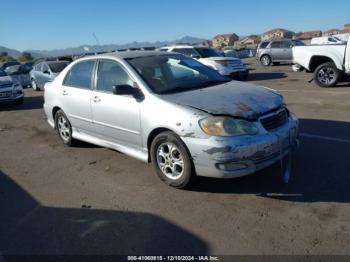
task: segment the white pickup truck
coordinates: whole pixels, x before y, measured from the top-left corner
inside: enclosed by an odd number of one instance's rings
[[[306,70],[308,72],[313,72],[314,76],[313,80],[321,87],[331,87],[344,80],[350,75],[350,41],[346,42],[348,43],[342,44],[322,45],[300,46],[293,47],[293,62],[294,64],[293,69],[296,71]]]

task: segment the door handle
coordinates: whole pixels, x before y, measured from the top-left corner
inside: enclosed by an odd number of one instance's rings
[[[68,93],[65,89],[64,91],[63,89],[62,94],[64,96],[68,95]]]
[[[92,99],[94,100],[92,101],[96,103],[101,101],[100,97],[96,96]]]

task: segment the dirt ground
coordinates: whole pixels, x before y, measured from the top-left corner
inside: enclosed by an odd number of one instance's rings
[[[277,168],[270,168],[250,176],[228,180],[200,178],[195,185],[186,190],[177,190],[168,187],[157,178],[152,166],[111,150],[83,143],[73,148],[65,147],[47,123],[42,107],[43,103],[42,92],[25,91],[25,103],[21,106],[1,106],[0,114],[0,253],[7,254],[168,254],[176,255],[183,254],[350,254],[350,83],[344,83],[335,88],[323,89],[310,82],[311,74],[292,72],[290,65],[283,65],[264,68],[256,63],[254,59],[245,60],[252,68],[249,82],[264,85],[278,90],[284,95],[289,108],[300,117],[301,133],[301,146],[294,158],[292,180],[289,185],[282,185]]]

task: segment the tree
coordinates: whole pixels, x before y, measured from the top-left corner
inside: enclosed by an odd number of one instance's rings
[[[27,52],[23,52],[19,57],[19,61],[23,62],[30,61],[34,60],[33,55],[32,57],[31,53]]]
[[[7,52],[1,52],[0,55],[0,62],[2,63],[10,61],[15,61],[15,59],[7,54]]]

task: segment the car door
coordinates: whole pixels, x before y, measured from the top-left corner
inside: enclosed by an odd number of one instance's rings
[[[283,56],[283,52],[284,52],[282,48],[282,41],[273,41],[270,46],[270,51],[272,58],[274,61],[283,60],[282,58]]]
[[[77,132],[81,132],[90,135],[94,134],[94,127],[92,123],[91,98],[92,92],[93,74],[95,66],[96,60],[85,60],[73,65],[67,74],[64,80],[61,88],[60,93],[62,104],[62,109],[66,114],[70,121],[73,127]]]
[[[293,43],[290,41],[283,41],[282,44],[283,52],[282,56],[282,60],[287,61],[292,61],[293,59],[293,55],[292,51]]]
[[[33,71],[32,72],[32,78],[35,80],[36,84],[40,86],[41,81],[42,83],[41,74],[43,63],[41,63],[35,66]]]
[[[96,132],[99,137],[110,142],[131,148],[140,149],[142,144],[141,138],[140,115],[140,101],[137,101],[133,96],[127,95],[118,95],[113,93],[113,86],[120,85],[127,85],[134,86],[134,82],[132,78],[127,72],[123,65],[113,60],[100,60],[98,63],[95,84],[95,88],[93,92],[91,104],[92,106],[93,121]]]
[[[41,81],[40,85],[42,86],[46,83],[50,81],[52,81],[52,73],[49,67],[45,62],[42,67],[41,77]]]

